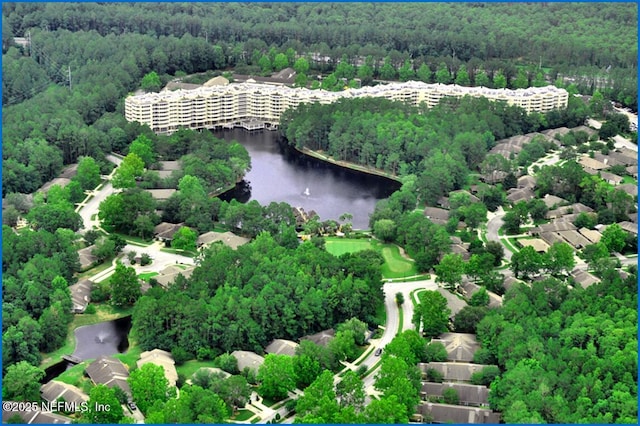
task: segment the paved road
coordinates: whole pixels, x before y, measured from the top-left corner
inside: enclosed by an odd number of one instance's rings
[[[501,206],[498,209],[489,220],[487,223],[487,232],[486,236],[488,241],[497,241],[501,243],[504,249],[504,258],[510,262],[513,253],[501,240],[498,234],[499,229],[501,228],[504,223],[502,219],[504,217],[505,213]]]
[[[76,209],[82,218],[85,232],[91,229],[95,226],[99,227],[99,221],[97,218],[100,203],[106,199],[110,195],[115,193],[110,181],[104,183],[102,187],[98,190],[89,192],[93,197],[85,203],[81,203]],[[105,157],[116,165],[112,172],[106,179],[111,179],[117,168],[121,164],[122,160],[114,155],[108,155]],[[95,219],[91,218],[95,215]]]

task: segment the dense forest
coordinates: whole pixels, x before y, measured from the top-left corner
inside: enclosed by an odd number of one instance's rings
[[[140,345],[145,349],[159,348],[167,350],[178,347],[192,354],[203,348],[215,348],[225,351],[240,349],[260,351],[275,338],[294,339],[331,327],[352,317],[361,318],[372,324],[376,323],[374,316],[383,296],[380,284],[380,255],[373,252],[362,252],[337,258],[308,241],[293,249],[280,246],[268,233],[262,233],[251,243],[234,250],[222,245],[215,245],[205,252],[199,266],[188,280],[177,280],[168,291],[152,290],[138,300],[133,313],[133,330]]]
[[[582,123],[588,114],[587,106],[579,100],[573,100],[566,110],[550,112],[544,115],[537,113],[528,114],[521,108],[479,98],[466,97],[459,100],[449,99],[432,108],[413,108],[402,103],[375,98],[347,99],[328,105],[313,104],[286,111],[282,116],[280,130],[290,143],[300,149],[305,148],[324,152],[336,159],[350,162],[382,170],[401,177],[416,175],[415,191],[420,200],[432,206],[441,197],[464,186],[470,171],[478,172],[486,156],[497,140],[516,135],[562,126],[574,127]]]
[[[506,294],[503,307],[489,312],[478,325],[477,335],[482,344],[483,362],[494,362],[506,371],[491,385],[490,401],[493,408],[502,412],[505,423],[637,423],[637,275],[634,270],[623,279],[613,268],[606,271],[602,282],[583,290],[579,288],[568,291],[564,284],[552,278],[526,285],[517,285]]]

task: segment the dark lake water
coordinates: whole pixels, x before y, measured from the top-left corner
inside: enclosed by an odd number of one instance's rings
[[[242,202],[256,200],[262,205],[267,205],[271,202],[285,202],[295,207],[302,207],[306,211],[314,210],[322,220],[332,219],[337,220],[345,212],[353,215],[353,229],[368,229],[369,214],[373,212],[376,202],[389,196],[400,187],[400,183],[381,177],[357,172],[333,165],[302,154],[280,143],[278,133],[273,131],[249,132],[239,129],[213,132],[217,137],[229,140],[236,140],[248,149],[251,159],[252,169],[234,191],[225,194],[225,199],[234,198]]]
[[[128,338],[128,334],[131,328],[131,316],[127,316],[116,320],[104,322],[88,326],[78,327],[74,332],[76,340],[76,349],[72,355],[82,360],[92,359],[104,355],[111,355],[126,352],[129,346]],[[54,379],[66,370],[74,365],[69,361],[64,360],[45,369],[45,376],[40,383],[46,383]]]

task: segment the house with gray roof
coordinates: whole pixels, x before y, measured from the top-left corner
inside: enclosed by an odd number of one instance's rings
[[[91,252],[95,249],[96,245],[92,245],[85,248],[78,250],[78,254],[80,266],[81,270],[86,270],[93,266],[96,261],[97,263],[97,257]]]
[[[473,373],[479,372],[488,365],[468,363],[458,362],[432,362],[428,363],[418,363],[418,366],[422,373],[426,374],[429,369],[434,369],[443,375],[445,381],[449,382],[469,382]]]
[[[424,209],[424,215],[432,222],[436,224],[442,225],[447,223],[449,216],[450,212],[447,210],[435,207],[428,207]]]
[[[178,375],[173,357],[170,352],[158,349],[152,349],[154,350],[142,352],[139,359],[136,364],[139,369],[144,365],[150,363],[162,367],[166,378],[170,386],[176,386]]]
[[[600,279],[592,274],[584,270],[576,269],[571,273],[572,277],[576,282],[579,285],[583,288],[586,288],[592,285],[600,282]]]
[[[18,410],[2,409],[2,423],[6,424],[14,421],[16,415],[21,419],[21,424],[43,424],[47,425],[56,424],[71,424],[73,419],[59,414],[48,412],[44,412],[39,409],[27,410]],[[12,404],[7,404],[7,408],[12,408]],[[3,401],[3,403],[7,403],[11,401]]]
[[[197,242],[197,247],[205,247],[210,245],[216,242],[221,242],[231,248],[235,250],[240,246],[248,243],[250,239],[239,236],[231,232],[223,232],[223,233],[211,231],[203,234],[198,237]]]
[[[638,234],[638,227],[637,223],[635,223],[628,221],[623,221],[618,223],[619,226],[625,231],[633,234],[637,236]]]
[[[448,382],[442,383],[422,382],[421,396],[425,399],[431,397],[443,397],[443,392],[447,389],[454,389],[458,393],[460,405],[471,406],[484,406],[489,405],[488,397],[489,395],[489,389],[485,386]]]
[[[562,198],[550,194],[546,194],[542,199],[545,204],[547,208],[551,209],[555,207],[560,207],[561,205],[568,204],[568,201]]]
[[[131,395],[131,390],[127,381],[129,374],[127,367],[119,360],[110,356],[101,356],[85,368],[85,372],[95,385],[102,384],[110,388],[112,388],[116,386],[121,388],[126,394]]]
[[[184,269],[183,269],[176,265],[169,265],[159,272],[159,275],[154,276],[153,279],[160,285],[165,288],[169,287],[169,285],[173,283],[180,274],[185,278],[190,278],[190,277],[195,269],[195,266],[190,266]]]
[[[609,172],[601,171],[600,173],[600,177],[608,183],[612,185],[618,185],[622,183],[624,179],[623,178],[619,176]]]
[[[576,249],[581,249],[592,243],[576,230],[569,230],[567,231],[561,231],[557,233],[569,244]]]
[[[89,399],[88,395],[75,386],[55,380],[53,380],[41,386],[41,395],[44,400],[50,402],[57,401],[61,399],[67,402],[72,403],[78,406]]]
[[[431,339],[431,343],[441,343],[445,348],[448,354],[447,358],[449,361],[464,362],[469,362],[473,361],[474,353],[480,348],[480,344],[478,343],[474,334],[460,333],[443,333],[435,339]]]
[[[620,190],[625,192],[633,197],[637,197],[638,193],[638,187],[637,185],[629,184],[623,184],[616,187],[616,190]]]
[[[328,329],[312,335],[303,336],[300,340],[309,340],[320,346],[327,346],[330,341],[335,337],[335,329]]]
[[[450,292],[444,288],[438,287],[436,290],[447,299],[447,305],[451,312],[451,318],[455,318],[458,312],[460,312],[463,308],[467,306],[466,302]]]
[[[88,279],[84,279],[68,287],[70,291],[73,304],[72,309],[73,313],[83,313],[86,309],[91,300],[91,293],[93,285],[92,281]]]
[[[157,240],[163,241],[166,243],[172,241],[174,234],[185,224],[181,223],[175,224],[174,223],[162,222],[154,227],[154,235]]]
[[[528,187],[524,188],[512,188],[507,191],[508,193],[506,199],[512,203],[517,203],[521,201],[528,201],[536,197],[532,189]]]
[[[173,189],[146,189],[145,191],[149,193],[155,201],[165,201],[169,199],[176,191],[176,189],[171,188]]]
[[[237,350],[230,354],[238,360],[238,368],[241,372],[246,368],[253,369],[256,373],[260,367],[264,362],[264,357],[259,355],[254,352]]]
[[[500,413],[496,413],[489,409],[474,407],[433,403],[429,402],[424,402],[418,405],[418,412],[425,417],[431,419],[432,423],[463,424],[499,424],[501,417]]]
[[[524,176],[520,176],[517,180],[517,187],[520,188],[527,188],[531,189],[535,188],[537,182],[536,178],[530,175],[522,175]]]
[[[517,241],[524,247],[532,247],[536,252],[540,253],[544,253],[548,250],[549,246],[544,240],[537,238],[532,238],[528,239],[522,238]]]
[[[266,354],[273,354],[294,356],[296,352],[297,347],[299,346],[298,343],[289,340],[283,339],[274,339],[265,349]]]

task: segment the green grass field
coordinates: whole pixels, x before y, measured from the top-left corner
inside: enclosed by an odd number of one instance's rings
[[[206,361],[190,360],[179,366],[175,366],[178,373],[183,375],[188,379],[192,377],[195,372],[201,368],[206,367],[215,367],[213,361]]]
[[[391,244],[384,244],[372,239],[350,239],[335,237],[330,237],[325,239],[325,246],[327,251],[335,256],[339,256],[345,253],[351,253],[368,249],[372,249],[381,253],[385,261],[381,270],[383,278],[402,278],[418,274],[417,270],[413,262],[401,256],[398,246]]]

